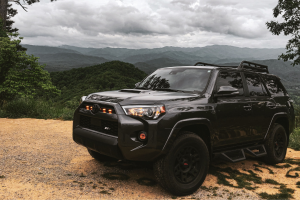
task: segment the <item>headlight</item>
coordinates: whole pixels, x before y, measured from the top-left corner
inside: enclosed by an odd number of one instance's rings
[[[158,105],[148,106],[144,105],[140,106],[141,105],[135,106],[137,105],[133,105],[131,106],[123,106],[124,112],[125,110],[126,115],[142,117],[144,117],[147,119],[157,119],[158,117],[166,112],[165,108],[166,107],[162,105]]]
[[[87,96],[82,96],[80,99],[80,104],[85,100]]]

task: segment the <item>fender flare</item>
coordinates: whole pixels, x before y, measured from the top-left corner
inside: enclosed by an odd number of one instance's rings
[[[274,114],[272,118],[267,131],[264,137],[264,139],[265,141],[268,135],[269,135],[270,129],[276,120],[281,117],[287,118],[289,122],[288,114],[285,112],[280,112],[275,114]],[[289,134],[288,132],[287,134]]]
[[[207,126],[210,132],[212,131],[211,124],[210,120],[206,118],[192,118],[188,119],[184,119],[177,122],[173,127],[162,149],[162,151],[164,150],[171,138],[176,137],[177,133],[184,127],[187,126],[199,124],[203,124]]]

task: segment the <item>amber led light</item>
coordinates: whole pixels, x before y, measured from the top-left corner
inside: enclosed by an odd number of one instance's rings
[[[146,132],[140,132],[138,136],[138,139],[141,141],[145,141],[147,139],[147,135]]]

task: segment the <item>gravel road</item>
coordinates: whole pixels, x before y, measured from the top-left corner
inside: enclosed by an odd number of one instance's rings
[[[218,185],[218,178],[211,174],[208,175],[202,187],[192,195],[183,197],[175,197],[163,190],[154,180],[154,176],[151,166],[122,162],[113,162],[99,163],[90,156],[85,148],[76,144],[72,139],[72,121],[49,120],[37,119],[12,119],[0,118],[0,137],[1,141],[0,154],[0,199],[103,199],[201,199],[205,198],[214,199],[259,199],[258,193],[264,191],[271,191],[268,193],[276,193],[279,189],[269,184],[252,184],[258,188],[253,191],[234,187]],[[271,178],[281,181],[288,169],[272,168],[275,174],[269,174],[267,169],[261,168],[261,172],[257,172],[262,179]],[[217,167],[230,167],[234,169],[254,170],[255,166],[253,166],[257,161],[251,160],[234,164],[229,163],[217,165]],[[290,179],[283,183],[296,190],[293,197],[300,199],[300,189],[296,187],[296,183],[295,179]],[[289,149],[288,156],[296,159],[300,159],[300,153]],[[228,180],[235,187],[234,180]],[[115,178],[118,180],[110,180]]]

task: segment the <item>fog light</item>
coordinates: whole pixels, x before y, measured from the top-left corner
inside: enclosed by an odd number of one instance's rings
[[[147,133],[142,131],[142,133],[141,131],[138,135],[138,139],[141,141],[145,141],[147,138]]]

